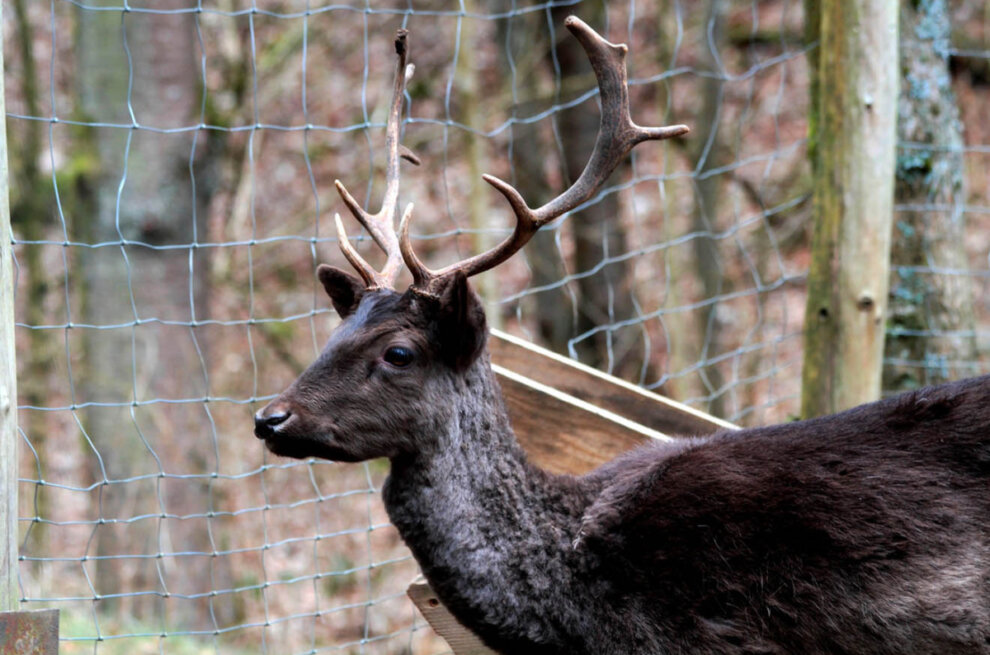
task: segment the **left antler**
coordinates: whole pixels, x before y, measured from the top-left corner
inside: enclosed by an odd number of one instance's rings
[[[366,228],[375,242],[386,252],[387,260],[382,272],[377,271],[362,258],[350,244],[339,215],[334,216],[341,249],[346,258],[361,276],[370,289],[391,288],[400,270],[403,259],[396,234],[394,222],[399,183],[399,157],[418,165],[419,161],[412,153],[399,144],[399,136],[402,102],[406,83],[413,73],[413,65],[406,66],[407,50],[407,30],[399,29],[396,34],[395,47],[397,57],[392,100],[386,126],[386,188],[381,208],[378,213],[371,215],[362,208],[338,179],[334,183],[343,200],[354,216]],[[405,212],[406,217],[411,211],[412,205],[408,205]]]
[[[642,127],[635,124],[630,117],[625,58],[628,46],[608,42],[580,19],[570,15],[564,23],[583,46],[598,80],[602,109],[600,130],[591,158],[579,178],[562,194],[537,209],[531,209],[515,188],[494,176],[484,175],[484,179],[506,197],[517,218],[515,229],[509,237],[491,250],[433,272],[423,265],[413,252],[409,236],[409,220],[411,213],[407,210],[402,218],[399,240],[402,257],[415,278],[413,287],[432,295],[444,284],[446,279],[460,272],[469,277],[491,269],[505,261],[524,246],[540,228],[586,201],[594,194],[635,145],[648,140],[661,140],[683,135],[690,130],[684,125],[661,127]]]

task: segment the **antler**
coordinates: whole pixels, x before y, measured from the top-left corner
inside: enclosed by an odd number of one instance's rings
[[[564,23],[584,48],[597,78],[600,91],[602,111],[599,135],[589,162],[573,185],[556,198],[536,209],[531,209],[515,188],[494,176],[484,174],[483,179],[505,196],[518,219],[512,235],[491,250],[433,272],[422,264],[413,251],[409,236],[409,211],[402,217],[399,240],[401,254],[414,279],[414,288],[432,295],[442,287],[444,280],[460,271],[469,277],[488,270],[505,261],[524,246],[540,228],[586,201],[594,194],[635,145],[648,140],[661,140],[683,135],[689,131],[688,126],[644,127],[636,125],[630,117],[625,57],[628,49],[625,44],[611,44],[576,16],[569,16]]]
[[[402,103],[406,84],[415,67],[406,64],[407,49],[406,45],[407,31],[399,28],[396,33],[395,46],[397,57],[392,100],[386,126],[386,188],[381,208],[378,213],[371,215],[362,208],[339,180],[335,180],[335,185],[342,199],[356,219],[361,223],[387,255],[386,265],[378,272],[360,256],[349,242],[339,214],[334,215],[341,250],[351,264],[361,276],[370,289],[391,288],[400,270],[403,260],[394,225],[394,218],[398,196],[399,176],[399,157],[403,158],[417,165],[420,163],[414,154],[399,144],[399,132]],[[405,210],[406,218],[411,212],[411,203]]]

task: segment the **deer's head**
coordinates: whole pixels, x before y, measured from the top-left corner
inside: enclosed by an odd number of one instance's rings
[[[381,210],[373,215],[366,212],[337,180],[336,186],[346,206],[388,256],[382,271],[370,266],[349,244],[339,214],[335,218],[341,250],[359,275],[321,264],[317,275],[343,320],[316,361],[289,388],[255,415],[255,432],[273,453],[295,457],[315,456],[340,461],[357,461],[383,456],[392,457],[429,448],[454,411],[453,397],[483,350],[488,331],[480,301],[470,287],[467,278],[498,266],[523,247],[538,229],[589,199],[637,143],[679,136],[689,131],[685,125],[644,129],[630,118],[625,65],[626,46],[611,44],[573,15],[565,23],[585,48],[598,80],[602,107],[601,129],[591,158],[577,181],[559,197],[536,209],[531,209],[513,187],[492,175],[483,177],[506,198],[517,219],[513,233],[491,250],[434,272],[422,264],[412,249],[409,234],[412,205],[407,205],[396,233],[394,219],[398,196],[400,158],[419,163],[398,141],[403,94],[413,66],[406,66],[406,31],[400,29],[394,42],[397,55],[392,101],[386,128],[386,190]],[[403,293],[392,288],[403,264],[411,271],[414,283]]]

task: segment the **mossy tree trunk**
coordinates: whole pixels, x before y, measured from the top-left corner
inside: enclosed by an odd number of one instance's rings
[[[42,175],[38,165],[42,152],[42,122],[37,120],[21,121],[10,135],[9,173],[12,192],[10,211],[12,223],[24,242],[37,242],[43,240],[50,223],[53,205],[51,180]],[[49,385],[55,357],[55,345],[48,330],[32,329],[28,333],[28,351],[22,357],[20,395],[26,405],[40,407],[47,405]],[[16,28],[15,37],[20,63],[21,77],[17,80],[27,116],[41,117],[32,25],[29,21],[27,0],[16,0],[11,4]],[[42,257],[44,246],[27,243],[21,249],[21,275],[26,277],[25,296],[19,304],[24,313],[22,320],[26,325],[37,326],[46,324],[45,304],[51,282]],[[38,458],[38,464],[44,478],[47,462],[47,437],[50,427],[45,411],[24,412],[21,426]],[[52,520],[45,487],[39,486],[35,491],[32,511],[36,517]],[[44,522],[30,524],[27,549],[32,551],[43,546],[45,539]]]
[[[703,363],[718,353],[722,325],[719,319],[717,298],[724,292],[725,279],[715,236],[718,231],[717,218],[722,176],[709,173],[725,163],[725,149],[722,144],[719,131],[724,82],[723,71],[718,70],[717,52],[724,43],[725,19],[729,4],[724,0],[710,0],[705,25],[709,40],[703,54],[704,65],[712,71],[702,82],[702,105],[696,120],[696,134],[691,137],[690,155],[695,173],[696,200],[691,229],[698,236],[692,240],[695,272],[701,283],[703,300],[710,301],[698,314],[697,333],[702,336],[698,348],[698,359]],[[719,417],[725,417],[724,377],[716,364],[702,366],[699,370],[706,393],[709,397],[707,412]]]
[[[516,71],[514,76],[507,76],[506,95],[514,100],[512,114],[514,118],[525,119],[549,108],[551,103],[544,82],[550,47],[546,35],[546,16],[541,12],[519,14],[497,23],[498,51],[503,59],[500,69]],[[523,251],[532,272],[531,286],[546,289],[535,295],[533,309],[540,339],[549,348],[562,354],[568,354],[568,342],[574,334],[574,303],[565,287],[557,286],[566,276],[563,256],[557,243],[557,230],[543,229],[536,234]],[[552,145],[541,129],[540,122],[519,121],[511,126],[511,182],[532,207],[542,206],[555,195],[547,176],[546,161],[553,156]],[[512,3],[503,2],[499,8],[509,12]]]
[[[603,195],[596,203],[570,216],[575,246],[573,270],[582,273],[601,267],[594,275],[583,275],[577,279],[578,297],[576,328],[578,334],[636,317],[636,311],[630,266],[624,261],[615,261],[602,265],[607,259],[628,252],[627,239],[621,220],[618,194]],[[576,351],[582,362],[628,379],[640,380],[646,377],[643,328],[634,325],[620,330],[603,330],[576,343]],[[567,183],[571,183],[580,176],[594,147],[600,124],[600,113],[596,102],[590,101],[560,111],[558,119]],[[587,80],[594,84],[594,75],[586,55],[578,42],[563,30],[558,30],[555,47],[562,83],[565,87],[588,88],[575,82]],[[605,33],[606,3],[595,3],[582,12],[582,19],[600,32]],[[573,7],[559,7],[551,10],[556,25],[563,25],[565,17],[574,12]],[[614,184],[628,168],[628,163],[623,163],[604,186]]]
[[[85,330],[85,379],[75,385],[87,407],[84,424],[92,446],[94,481],[108,481],[97,488],[100,523],[95,533],[95,587],[100,595],[150,591],[155,593],[101,601],[100,610],[115,604],[141,618],[160,613],[191,626],[210,628],[210,600],[181,602],[172,597],[208,592],[223,558],[210,558],[208,473],[216,467],[209,417],[194,404],[161,401],[207,396],[206,347],[192,322],[205,317],[208,289],[206,250],[189,245],[205,239],[206,211],[211,188],[213,148],[208,132],[164,132],[160,130],[200,123],[202,94],[195,14],[100,11],[78,9],[77,66],[79,105],[86,121],[131,124],[157,129],[93,128],[99,164],[89,208],[77,207],[77,237],[98,247],[77,250],[85,283],[84,322],[104,327]],[[170,10],[185,5],[179,0],[168,0],[155,7]]]
[[[976,361],[977,353],[974,331],[973,299],[964,244],[963,206],[966,198],[960,117],[949,71],[950,24],[948,6],[944,0],[921,0],[900,5],[900,45],[901,93],[898,105],[898,137],[900,144],[896,171],[895,202],[899,205],[893,233],[890,304],[884,375],[884,391],[899,391],[942,382],[972,373],[965,365]]]
[[[828,90],[813,95],[813,124],[814,230],[805,324],[805,350],[802,391],[802,415],[808,417],[834,412],[877,398],[880,392],[889,264],[896,133],[896,107],[898,84],[898,3],[894,0],[822,0],[820,5],[819,42],[813,89]]]
[[[485,252],[495,244],[485,229],[488,225],[489,211],[487,201],[490,187],[483,182],[482,175],[488,171],[485,163],[484,140],[480,134],[464,131],[468,170],[468,209],[470,226],[474,236],[473,245],[474,252]],[[479,130],[483,129],[481,115],[483,92],[477,64],[477,29],[475,20],[462,18],[458,28],[461,34],[457,76],[459,83],[459,103],[463,122]],[[498,329],[502,327],[502,317],[498,303],[497,275],[483,274],[474,281],[484,303],[489,326]],[[475,12],[475,0],[466,0],[463,5],[466,12]]]

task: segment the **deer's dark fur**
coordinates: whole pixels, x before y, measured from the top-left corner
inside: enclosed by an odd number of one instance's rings
[[[359,279],[323,266],[319,273],[338,310],[347,317],[316,362],[259,416],[289,415],[271,426],[259,422],[258,433],[275,453],[353,461],[386,455],[393,465],[383,493],[387,510],[442,602],[495,649],[505,653],[918,654],[990,653],[990,376],[909,393],[825,418],[640,448],[583,477],[553,476],[531,465],[514,438],[485,349],[486,327],[480,304],[463,276],[453,278],[438,298],[415,292],[364,291]],[[414,360],[401,368],[382,358],[394,344],[413,350]]]
[[[450,610],[494,648],[508,655],[769,654],[990,654],[990,376],[927,389],[813,421],[729,433],[640,449],[582,477],[552,476],[529,463],[514,437],[487,355],[485,315],[466,278],[508,260],[539,228],[589,199],[636,143],[685,135],[687,126],[642,128],[630,118],[623,46],[609,43],[573,16],[565,22],[587,52],[601,89],[602,129],[588,165],[571,187],[543,206],[532,210],[511,186],[493,177],[484,178],[506,197],[518,221],[512,235],[491,250],[435,272],[426,268],[411,249],[408,206],[396,235],[394,220],[400,154],[398,128],[407,69],[406,31],[397,33],[393,99],[386,130],[386,190],[382,210],[371,216],[337,183],[343,200],[388,256],[383,270],[375,270],[350,247],[338,216],[342,251],[362,278],[322,265],[317,273],[343,321],[318,359],[284,393],[256,415],[256,433],[275,454],[352,461],[388,456],[392,470],[384,489],[385,507],[437,594]],[[390,288],[404,263],[415,281],[403,294]]]

